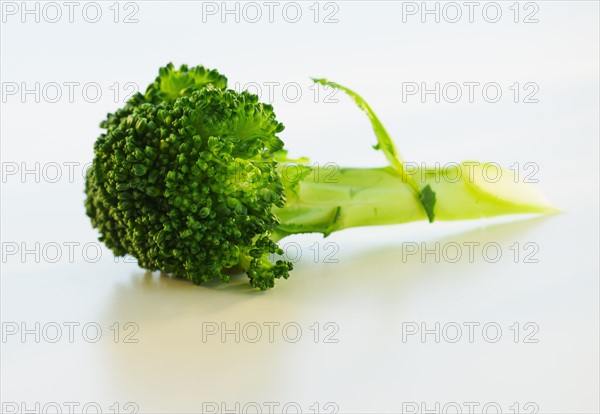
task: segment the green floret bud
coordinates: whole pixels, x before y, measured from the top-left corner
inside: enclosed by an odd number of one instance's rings
[[[148,87],[145,94],[135,94],[123,108],[108,116],[101,126],[107,130],[95,142],[95,157],[86,179],[86,211],[93,224],[101,233],[100,239],[118,256],[129,254],[137,259],[140,266],[149,270],[158,270],[187,278],[197,284],[218,278],[223,281],[229,281],[226,269],[239,268],[247,272],[252,285],[263,290],[272,287],[275,279],[288,277],[291,264],[280,261],[272,264],[266,257],[281,251],[270,237],[279,222],[272,209],[285,205],[285,193],[273,154],[283,149],[283,142],[275,135],[283,130],[283,125],[276,120],[271,106],[260,103],[255,95],[226,90],[226,78],[215,71],[199,67],[188,69],[185,65],[176,71],[171,64],[161,70],[155,82]]]

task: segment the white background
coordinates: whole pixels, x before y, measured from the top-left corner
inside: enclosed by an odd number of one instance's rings
[[[199,412],[218,405],[219,413],[254,401],[267,413],[271,403],[312,412],[408,412],[411,407],[442,410],[454,402],[466,413],[471,402],[479,413],[485,404],[508,412],[599,413],[598,304],[598,172],[599,8],[597,2],[540,1],[529,5],[498,2],[502,15],[497,24],[481,13],[486,2],[479,3],[469,23],[468,7],[458,1],[463,17],[455,24],[449,8],[436,24],[434,15],[406,14],[407,2],[372,2],[298,3],[303,15],[296,24],[278,5],[270,23],[266,4],[259,2],[263,19],[250,24],[255,12],[239,4],[241,17],[202,14],[220,3],[150,1],[118,5],[118,24],[112,2],[98,3],[103,16],[93,24],[94,11],[83,17],[80,2],[70,23],[66,4],[58,2],[63,17],[54,24],[55,10],[38,2],[39,23],[35,14],[21,16],[22,3],[2,2],[1,53],[2,100],[1,123],[2,184],[1,375],[0,399],[6,407],[32,408],[55,402],[68,412],[68,403],[96,403],[105,412]],[[230,87],[255,82],[263,86],[262,101],[268,100],[266,82],[279,82],[272,100],[279,120],[287,126],[281,136],[293,156],[309,156],[314,162],[359,166],[383,165],[385,157],[369,148],[375,141],[366,119],[347,98],[338,93],[330,103],[315,97],[309,78],[324,76],[357,90],[372,104],[407,160],[418,162],[495,161],[506,167],[536,163],[538,186],[562,214],[536,218],[408,225],[348,230],[331,236],[305,235],[288,240],[303,253],[290,278],[264,294],[250,289],[244,276],[227,285],[200,286],[146,272],[102,250],[100,259],[83,245],[98,241],[83,208],[83,165],[91,161],[100,119],[123,104],[115,102],[115,82],[122,102],[129,81],[143,89],[168,61],[216,68],[229,77]],[[457,103],[402,95],[403,82],[499,83],[503,97],[496,103],[487,102],[478,88],[472,103],[465,96]],[[408,243],[427,244],[499,243],[503,251],[499,262],[489,263],[479,249],[471,264],[465,257],[457,263],[405,254]],[[232,335],[203,337],[208,325],[235,329],[236,323],[262,325],[263,336],[256,344]],[[537,103],[514,102],[514,82],[538,84]],[[101,340],[89,344],[80,331],[87,322],[102,327]],[[288,322],[303,329],[298,343],[287,341],[280,328]],[[408,326],[433,329],[440,323],[440,336],[403,335]],[[493,344],[480,328],[488,323],[502,328],[501,338]],[[82,95],[82,86],[94,82],[101,86],[102,97],[93,104],[94,94]],[[535,243],[537,263],[524,263],[524,243]],[[40,323],[40,336],[6,333],[13,327],[34,329]],[[63,164],[61,179],[52,184],[55,173],[47,163]],[[54,324],[62,326],[62,339],[50,344]],[[267,322],[278,322],[272,343],[268,340]],[[295,103],[295,89],[281,90],[296,81],[303,96]],[[471,342],[464,323],[479,323]],[[464,329],[458,342],[450,343],[456,324]],[[21,94],[23,88],[33,89],[39,81],[40,96]],[[71,344],[65,323],[78,323]],[[77,82],[72,103],[65,82]],[[39,242],[39,261],[32,252],[22,257],[22,249],[34,249]],[[134,343],[126,343],[123,336],[135,327]],[[49,85],[62,84],[59,102]],[[39,161],[39,174],[21,174],[24,167],[32,170]],[[74,179],[70,181],[65,163],[74,163]],[[50,264],[56,253],[53,242],[61,246],[61,258]],[[533,12],[537,23],[524,23],[523,18]],[[334,264],[323,259],[335,247]],[[138,23],[122,22],[131,11]],[[117,343],[110,327],[119,322]],[[72,261],[66,243],[74,243]],[[521,253],[515,264],[514,243]]]

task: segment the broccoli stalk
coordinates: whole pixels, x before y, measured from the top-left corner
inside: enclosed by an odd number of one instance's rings
[[[122,107],[100,124],[106,130],[95,142],[93,163],[86,176],[86,213],[100,233],[100,239],[118,256],[128,254],[136,258],[141,267],[187,278],[197,284],[215,279],[227,282],[232,272],[243,271],[248,275],[251,285],[262,290],[273,287],[276,279],[289,277],[292,264],[283,260],[269,261],[269,256],[283,253],[277,243],[283,237],[296,233],[319,232],[327,236],[332,232],[352,227],[394,224],[418,220],[458,220],[518,213],[546,213],[553,210],[533,188],[512,182],[510,171],[502,171],[502,178],[496,183],[485,182],[481,173],[485,165],[466,163],[441,170],[409,170],[380,121],[363,99],[346,87],[323,80],[314,80],[345,91],[369,117],[378,141],[375,148],[383,151],[391,166],[371,169],[342,168],[333,172],[327,167],[310,167],[304,160],[290,161],[278,135],[285,128],[275,118],[272,106],[260,103],[255,95],[226,89],[227,79],[216,71],[201,67],[176,69],[170,64],[159,70],[159,75],[143,94],[137,93]]]
[[[536,213],[549,213],[555,211],[536,189],[515,181],[513,171],[500,169],[496,165],[469,161],[443,168],[407,169],[403,159],[383,125],[369,105],[355,92],[339,84],[322,79],[312,79],[317,83],[341,90],[350,96],[362,111],[368,115],[378,142],[372,148],[383,151],[390,165],[384,168],[316,168],[304,167],[304,171],[292,175],[301,179],[290,179],[286,189],[288,197],[285,207],[274,209],[281,221],[275,236],[281,238],[294,233],[319,232],[326,236],[333,232],[353,227],[398,224],[426,219],[430,222],[436,220],[452,220],[471,219],[509,214]],[[488,168],[495,172],[486,180]],[[283,167],[282,178],[289,176]],[[293,169],[295,165],[287,163],[286,167]]]
[[[334,172],[329,168],[314,168],[308,176],[287,189],[288,198],[285,207],[273,209],[280,222],[275,232],[276,240],[291,234],[313,232],[322,233],[326,236],[333,232],[354,227],[397,224],[429,219],[421,203],[403,177],[393,167],[373,168],[342,168]],[[464,220],[510,214],[539,213],[550,213],[555,211],[533,187],[513,182],[513,171],[507,170],[493,173],[502,175],[497,182],[486,182],[483,169],[497,167],[493,164],[488,165],[475,162],[465,162],[442,169],[418,169],[410,173],[424,178],[423,184],[436,189],[435,220]],[[327,177],[318,180],[313,177]]]

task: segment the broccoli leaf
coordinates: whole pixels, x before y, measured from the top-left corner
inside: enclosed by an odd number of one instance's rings
[[[352,90],[337,83],[321,78],[313,78],[313,82],[340,90],[346,93],[357,105],[362,111],[366,113],[371,123],[378,142],[372,148],[382,151],[390,163],[398,172],[405,181],[412,189],[421,202],[430,222],[434,220],[435,193],[429,185],[421,189],[413,177],[406,172],[404,165],[404,161],[390,136],[377,116],[369,105],[362,97]]]
[[[426,212],[429,222],[433,222],[435,216],[434,213],[434,208],[436,201],[436,195],[428,183],[420,192],[419,198]]]

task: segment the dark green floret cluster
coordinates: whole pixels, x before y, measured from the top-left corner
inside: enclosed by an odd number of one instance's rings
[[[271,106],[259,103],[257,96],[245,92],[239,93],[226,89],[227,79],[216,71],[182,66],[178,71],[168,64],[144,93],[135,94],[123,108],[108,116],[100,125],[107,130],[95,142],[95,157],[86,182],[86,209],[92,223],[101,233],[100,239],[117,255],[129,254],[136,258],[141,267],[186,277],[196,284],[218,278],[226,282],[229,277],[228,269],[240,267],[247,273],[253,286],[263,289],[273,287],[275,278],[288,277],[291,264],[283,261],[270,262],[267,256],[281,252],[270,236],[278,221],[271,208],[285,205],[285,193],[273,154],[282,149],[283,143],[277,136],[284,126],[276,120]]]

